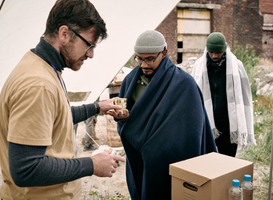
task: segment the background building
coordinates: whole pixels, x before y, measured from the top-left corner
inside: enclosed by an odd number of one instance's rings
[[[273,60],[273,0],[190,0],[182,0],[177,5],[162,22],[156,29],[164,35],[167,41],[170,58],[173,62],[178,64],[190,57],[200,57],[202,54],[206,44],[206,37],[212,32],[221,32],[225,35],[227,43],[231,48],[236,43],[243,46],[248,45],[253,47],[257,55],[264,54],[267,59]]]

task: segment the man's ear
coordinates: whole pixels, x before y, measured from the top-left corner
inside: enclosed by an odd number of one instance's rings
[[[71,37],[71,32],[68,27],[69,26],[63,25],[59,28],[58,37],[58,38],[61,44],[65,44],[69,42]]]
[[[165,49],[167,50],[162,51],[162,58],[165,58],[167,55],[167,51],[169,50]]]

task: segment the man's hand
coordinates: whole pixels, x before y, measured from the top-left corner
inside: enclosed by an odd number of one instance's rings
[[[123,109],[122,108],[121,106],[117,105],[114,104],[114,98],[113,98],[111,99],[110,99],[103,101],[98,102],[98,103],[100,107],[100,113],[107,114],[107,111],[114,109],[119,110]]]
[[[112,116],[117,119],[124,119],[129,117],[129,112],[127,109],[122,112],[118,111],[120,110],[114,111],[116,110],[111,110],[107,111],[106,115],[107,114],[108,114]]]
[[[122,157],[118,155],[111,155],[112,149],[110,149],[106,151],[93,156],[91,158],[93,161],[94,171],[93,175],[95,175],[99,177],[112,177],[114,172],[116,172],[116,168],[118,167],[118,163],[117,161],[125,162],[125,158]]]

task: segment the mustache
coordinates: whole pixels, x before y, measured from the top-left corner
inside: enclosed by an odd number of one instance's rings
[[[144,68],[140,66],[141,69],[148,70],[153,70],[153,68],[149,68],[148,66],[148,68]]]

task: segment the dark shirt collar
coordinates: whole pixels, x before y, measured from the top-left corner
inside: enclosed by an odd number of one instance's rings
[[[64,60],[60,54],[55,48],[45,41],[43,37],[42,38],[41,36],[40,41],[36,47],[36,48],[30,50],[34,53],[40,57],[50,65],[54,65],[57,70],[61,72],[66,66]]]

